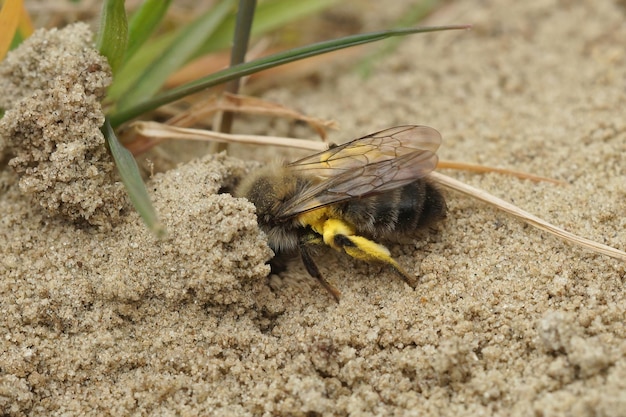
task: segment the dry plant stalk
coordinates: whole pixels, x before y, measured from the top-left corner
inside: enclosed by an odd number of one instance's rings
[[[160,140],[170,139],[221,142],[228,143],[234,143],[258,145],[268,145],[318,151],[324,150],[328,148],[328,144],[321,142],[315,142],[310,140],[280,137],[252,135],[229,134],[200,129],[185,128],[149,121],[140,121],[132,123],[129,127],[139,135]]]
[[[330,120],[324,120],[308,116],[293,109],[271,102],[254,97],[223,92],[218,96],[214,96],[195,105],[189,109],[170,119],[167,123],[174,126],[189,127],[203,120],[207,120],[213,114],[223,111],[279,117],[301,121],[307,123],[322,139],[326,140],[326,129],[330,128],[337,129],[337,122]]]
[[[626,252],[617,249],[592,240],[580,237],[527,212],[516,206],[490,194],[480,189],[476,188],[450,177],[437,172],[432,172],[428,175],[438,183],[444,186],[484,202],[512,215],[530,225],[554,235],[567,242],[581,246],[591,251],[626,261]]]
[[[151,134],[140,134],[141,137],[125,142],[125,146],[134,155],[138,155],[152,148],[167,139],[182,139],[186,140],[215,141],[226,143],[239,141],[235,137],[225,138],[220,138],[219,134],[207,130],[193,129],[183,129],[194,125],[209,126],[212,122],[204,122],[220,112],[230,112],[245,113],[287,118],[304,122],[325,141],[327,129],[337,129],[337,123],[332,120],[325,120],[308,116],[302,113],[278,104],[253,97],[232,94],[224,92],[218,96],[200,102],[170,118],[165,124],[156,123],[150,127]],[[140,122],[130,127],[144,126],[139,129],[135,128],[135,132],[149,129],[143,123],[153,123],[151,122]],[[299,145],[281,143],[283,138],[272,145],[300,148]],[[241,143],[267,144],[266,140],[257,143],[256,139],[249,143],[242,139]],[[312,148],[304,147],[303,149],[317,150],[319,148]],[[181,129],[176,129],[172,126],[177,126]],[[169,128],[169,133],[163,133]],[[157,126],[163,126],[160,130]]]
[[[532,226],[549,233],[569,243],[583,247],[593,252],[626,261],[626,252],[595,241],[578,236],[548,222],[516,206],[490,194],[483,190],[471,186],[446,175],[436,172],[431,172],[428,176],[441,185],[484,202],[514,216]],[[140,135],[164,139],[179,139],[251,144],[258,145],[270,145],[317,151],[323,151],[328,149],[328,144],[321,142],[300,139],[264,136],[226,134],[203,130],[176,127],[155,122],[134,122],[131,127]],[[440,161],[437,167],[469,169],[484,172],[498,172],[536,181],[560,182],[552,179],[500,168],[492,168],[480,165],[460,163],[449,161]]]
[[[482,165],[463,162],[454,161],[440,160],[436,167],[439,169],[452,169],[483,173],[499,173],[516,177],[522,179],[527,179],[536,182],[548,182],[560,185],[566,185],[565,182],[550,178],[519,171]]]

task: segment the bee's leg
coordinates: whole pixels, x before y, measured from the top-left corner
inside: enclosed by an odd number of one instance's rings
[[[370,262],[381,262],[390,265],[410,287],[415,288],[414,279],[392,258],[388,249],[384,246],[361,236],[356,236],[336,235],[334,239],[335,243],[342,248],[346,253],[354,258]]]
[[[337,303],[339,303],[341,294],[340,291],[325,280],[314,261],[312,256],[310,246],[316,244],[323,244],[323,241],[318,237],[312,238],[304,238],[300,245],[300,252],[303,263],[308,272],[312,277],[316,278],[321,285],[330,293]]]
[[[345,223],[340,220],[333,219],[326,221],[324,228],[324,241],[331,246],[339,250],[343,249],[347,254],[356,259],[363,260],[367,262],[381,262],[390,265],[410,287],[415,288],[414,278],[410,275],[392,258],[389,250],[384,246],[361,236],[351,234],[351,229]]]

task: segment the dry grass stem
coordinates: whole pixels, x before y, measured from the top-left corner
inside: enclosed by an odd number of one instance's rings
[[[452,169],[483,173],[488,173],[492,172],[514,176],[521,179],[525,179],[537,182],[548,182],[560,185],[566,185],[566,183],[562,181],[546,177],[534,175],[529,173],[503,168],[492,167],[483,165],[454,161],[439,160],[437,167],[439,169]]]
[[[220,111],[262,115],[274,117],[278,117],[301,121],[307,123],[322,139],[326,140],[326,129],[337,129],[337,123],[331,120],[327,120],[311,117],[292,109],[279,104],[253,97],[233,94],[225,92],[218,96],[214,96],[195,105],[188,110],[168,120],[168,124],[185,127],[189,127],[209,118],[211,116]]]
[[[437,172],[432,172],[428,176],[440,184],[446,187],[462,193],[489,204],[516,217],[533,226],[556,236],[570,243],[581,246],[591,251],[626,261],[626,252],[614,248],[576,235],[566,231],[539,218],[507,202],[484,191]]]
[[[227,134],[207,130],[186,128],[162,124],[157,122],[143,121],[133,123],[130,127],[137,133],[146,137],[164,140],[165,139],[174,139],[204,141],[215,141],[227,143],[235,143],[259,145],[270,145],[317,151],[325,150],[328,146],[324,143],[309,140],[290,138],[252,135]]]

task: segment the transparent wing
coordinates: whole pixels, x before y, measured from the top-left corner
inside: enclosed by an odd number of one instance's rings
[[[278,217],[285,218],[328,205],[379,193],[406,185],[426,175],[435,169],[438,159],[435,153],[441,142],[441,136],[436,130],[425,126],[398,126],[366,136],[317,154],[311,155],[286,166],[292,171],[317,177],[321,180],[295,196],[281,206]]]
[[[293,162],[287,166],[297,172],[306,171],[310,174],[325,178],[334,177],[345,171],[358,167],[400,157],[418,151],[429,151],[435,154],[441,143],[441,136],[438,131],[428,126],[410,125],[403,125],[390,128],[374,133]]]

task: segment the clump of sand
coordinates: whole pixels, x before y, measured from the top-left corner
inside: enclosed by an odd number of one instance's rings
[[[270,268],[265,264],[272,254],[257,225],[253,206],[244,200],[217,193],[220,188],[245,172],[242,162],[216,154],[151,179],[154,203],[168,234],[160,241],[150,233],[137,215],[131,211],[118,219],[105,234],[94,227],[80,227],[60,216],[51,217],[21,195],[15,174],[7,171],[0,173],[0,188],[6,190],[2,196],[3,234],[10,230],[14,239],[0,239],[0,292],[2,299],[2,327],[4,336],[0,341],[0,413],[9,415],[46,414],[59,407],[54,403],[59,399],[65,412],[80,414],[90,407],[127,413],[129,404],[115,404],[123,395],[125,403],[138,394],[151,402],[157,400],[147,391],[162,392],[178,379],[143,371],[143,365],[154,363],[153,348],[174,347],[167,361],[176,367],[205,350],[228,349],[227,337],[239,338],[237,316],[264,309],[260,305],[272,299],[266,278]],[[88,393],[79,386],[114,374],[118,388],[101,386],[104,391],[76,401],[70,398]],[[97,405],[111,388],[118,399],[108,405]],[[151,336],[153,329],[159,333],[168,327],[169,341]],[[51,399],[44,393],[60,381],[65,381]],[[180,329],[197,334],[192,339],[180,338]],[[196,321],[194,315],[206,316],[208,310],[215,319]],[[206,337],[223,342],[203,344]]]
[[[105,146],[105,140],[100,130],[105,119],[100,104],[111,81],[111,73],[106,59],[98,54],[92,47],[92,34],[86,24],[79,24],[60,30],[38,30],[17,50],[8,55],[0,65],[0,106],[8,111],[0,122],[0,153],[8,153],[11,157],[9,164],[20,176],[19,188],[50,213],[62,215],[74,221],[107,227],[119,216],[119,212],[126,206],[124,190],[116,177],[114,164]]]

